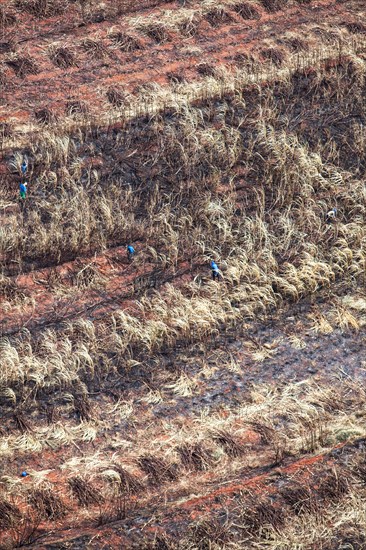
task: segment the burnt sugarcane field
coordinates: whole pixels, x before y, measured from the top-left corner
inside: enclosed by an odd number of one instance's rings
[[[348,0],[0,0],[0,548],[103,550],[363,550],[366,546],[366,0]]]

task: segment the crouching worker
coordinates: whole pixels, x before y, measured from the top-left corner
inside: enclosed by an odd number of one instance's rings
[[[127,248],[127,253],[128,261],[131,262],[134,257],[136,252],[133,246],[132,245],[128,245]]]
[[[21,165],[21,171],[23,176],[25,176],[25,175],[27,171],[28,165],[26,160],[24,159]]]
[[[20,199],[23,203],[26,198],[27,190],[27,182],[23,182],[25,183],[20,183],[19,186]]]
[[[327,211],[326,218],[326,223],[329,224],[335,221],[337,213],[337,208],[332,208],[328,213]]]
[[[220,273],[219,269],[217,265],[214,261],[211,261],[210,266],[211,266],[212,274],[212,279],[218,281],[220,277]]]

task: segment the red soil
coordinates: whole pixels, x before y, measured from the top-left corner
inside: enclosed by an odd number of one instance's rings
[[[118,309],[125,309],[133,307],[132,298],[136,298],[149,282],[149,277],[154,277],[154,266],[141,251],[132,264],[128,263],[125,246],[109,249],[105,254],[95,255],[78,259],[73,262],[67,262],[61,265],[30,272],[13,278],[20,292],[24,292],[25,300],[20,303],[19,308],[9,307],[9,302],[0,303],[0,322],[1,332],[3,336],[16,333],[23,328],[31,330],[38,329],[44,326],[56,325],[63,320],[84,317],[95,320],[105,315],[106,312]],[[155,282],[160,285],[167,281],[172,280],[183,282],[186,278],[190,279],[195,276],[185,261],[180,264],[164,271],[164,278],[160,278]],[[101,283],[90,289],[77,286],[78,273],[89,266],[101,277]],[[58,280],[52,292],[52,277]],[[135,247],[139,248],[140,243],[134,243]],[[144,243],[144,247],[150,243]]]
[[[86,101],[88,108],[96,113],[107,106],[105,94],[109,86],[118,84],[127,92],[133,93],[137,85],[154,82],[165,85],[169,82],[168,74],[172,73],[188,80],[196,80],[199,76],[196,66],[204,62],[217,68],[221,64],[234,69],[239,63],[240,55],[252,54],[257,57],[260,50],[269,46],[284,49],[287,56],[293,55],[284,39],[291,33],[304,41],[306,48],[314,49],[321,45],[321,35],[328,28],[341,27],[347,22],[355,20],[352,2],[340,3],[333,0],[323,0],[313,4],[294,5],[273,13],[268,13],[261,7],[257,7],[261,18],[254,20],[245,20],[232,10],[227,10],[232,22],[214,28],[205,18],[200,20],[196,34],[188,38],[170,31],[167,43],[159,44],[140,33],[132,32],[141,42],[141,49],[136,52],[124,52],[114,46],[108,32],[113,27],[116,31],[131,32],[131,25],[124,14],[107,21],[80,25],[80,18],[72,7],[60,17],[37,21],[24,14],[19,16],[16,26],[6,29],[4,40],[15,40],[17,54],[31,57],[37,68],[37,74],[29,74],[23,77],[18,76],[6,64],[8,53],[0,54],[5,62],[6,83],[3,98],[3,114],[0,108],[0,119],[6,120],[10,118],[15,122],[34,120],[34,112],[46,106],[56,113],[63,114],[67,101],[76,100]],[[75,52],[76,65],[65,69],[55,67],[47,55],[46,48],[56,40]],[[81,41],[97,35],[106,49],[106,57],[99,59],[82,50]],[[142,13],[144,17],[151,16],[158,18],[168,9],[179,12],[178,3],[165,4]]]
[[[188,521],[201,521],[224,508],[228,511],[235,507],[237,497],[247,494],[261,496],[275,494],[278,490],[275,479],[290,479],[294,482],[307,486],[311,483],[311,476],[317,472],[325,474],[333,469],[336,463],[332,455],[333,451],[294,461],[285,466],[275,468],[262,474],[247,477],[243,475],[241,479],[233,481],[225,481],[220,488],[207,492],[201,496],[179,502],[183,496],[172,486],[165,489],[165,495],[170,495],[165,497],[165,503],[161,493],[151,494],[145,501],[140,501],[136,509],[132,498],[129,503],[130,527],[128,537],[124,538],[124,522],[113,522],[109,525],[93,528],[88,525],[89,522],[81,522],[78,526],[64,530],[59,526],[54,532],[47,535],[43,544],[43,536],[32,548],[42,549],[53,543],[66,544],[68,540],[72,541],[73,548],[79,548],[77,540],[82,537],[86,537],[92,544],[87,548],[101,548],[132,547],[133,533],[136,529],[139,534],[143,532],[151,538],[170,530],[173,525],[175,530]],[[48,478],[56,482],[60,481],[53,475],[49,474]],[[336,449],[346,448],[344,444],[339,444]],[[73,508],[73,503],[69,500],[69,506]],[[313,484],[314,491],[319,488]],[[345,452],[354,452],[350,446],[350,450]],[[80,548],[85,548],[82,543]]]

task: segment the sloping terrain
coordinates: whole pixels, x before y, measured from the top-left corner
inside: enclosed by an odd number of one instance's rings
[[[153,548],[206,549],[227,548],[314,549],[365,548],[365,419],[366,410],[364,344],[366,317],[365,277],[366,41],[365,3],[293,0],[157,2],[59,2],[55,0],[23,0],[0,2],[1,163],[0,236],[0,548]],[[23,203],[17,198],[23,159],[27,159],[28,195]],[[220,265],[220,281],[211,280],[210,260]],[[126,245],[133,244],[137,255],[128,262]],[[335,220],[326,220],[329,209],[337,208]]]
[[[224,79],[227,71],[234,73],[243,68],[255,76],[299,63],[304,56],[307,64],[311,64],[310,58],[329,44],[334,55],[343,40],[347,45],[365,31],[362,21],[364,7],[362,2],[339,2],[326,0],[315,2],[271,0],[256,3],[234,0],[179,3],[149,2],[142,3],[137,14],[135,6],[127,7],[127,3],[105,2],[102,9],[99,2],[65,4],[43,0],[25,0],[17,4],[2,2],[3,37],[0,48],[3,102],[12,105],[11,113],[4,109],[3,121],[11,125],[6,131],[16,133],[24,130],[28,136],[30,126],[60,118],[63,126],[68,118],[82,115],[105,121],[115,118],[121,110],[124,117],[156,103],[158,92],[157,86],[171,84],[178,94],[194,93],[203,78],[209,76]],[[205,95],[218,84],[208,82],[198,93]],[[162,102],[167,90],[161,90]]]

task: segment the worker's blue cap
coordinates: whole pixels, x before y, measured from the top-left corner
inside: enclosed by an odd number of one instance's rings
[[[26,477],[28,475],[26,471],[24,471],[21,473],[21,477]]]

